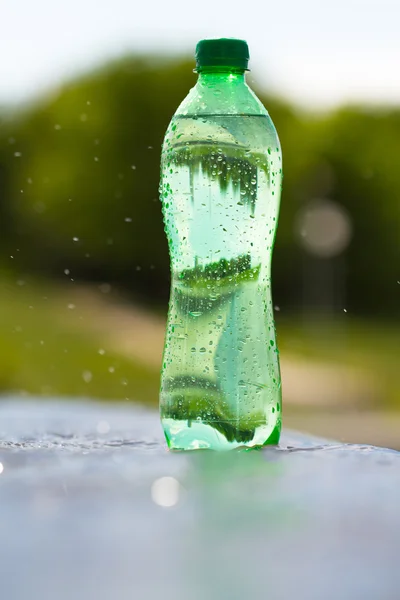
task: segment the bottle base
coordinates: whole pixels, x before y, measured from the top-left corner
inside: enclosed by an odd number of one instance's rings
[[[203,449],[218,450],[228,450],[238,448],[258,448],[268,445],[277,445],[280,437],[281,424],[280,419],[275,421],[273,425],[264,423],[259,425],[254,428],[252,436],[244,435],[238,428],[236,436],[231,434],[236,430],[236,422],[219,421],[211,422],[205,422],[200,419],[190,421],[186,420],[177,420],[169,418],[163,418],[162,423],[169,449],[174,450],[199,450]],[[229,432],[228,437],[223,432],[225,431]]]

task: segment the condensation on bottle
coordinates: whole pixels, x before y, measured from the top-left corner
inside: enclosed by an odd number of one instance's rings
[[[278,136],[267,111],[246,83],[245,78],[249,56],[247,42],[228,38],[213,40],[203,40],[196,46],[197,83],[176,111],[167,130],[162,149],[160,194],[171,263],[171,291],[161,377],[160,402],[161,419],[169,448],[178,450],[205,449],[223,450],[240,447],[257,447],[278,443],[281,429],[281,381],[271,293],[271,259],[278,217],[282,175],[282,158]]]

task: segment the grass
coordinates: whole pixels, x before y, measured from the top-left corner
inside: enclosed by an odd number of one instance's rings
[[[84,320],[80,321],[79,311],[69,302],[68,293],[48,284],[42,286],[26,282],[5,279],[1,281],[2,292],[0,296],[0,393],[10,392],[24,394],[82,396],[108,399],[137,400],[152,404],[158,403],[159,380],[157,371],[145,365],[139,364],[107,348],[103,339],[85,327]],[[74,322],[71,328],[72,317]]]
[[[74,306],[74,295],[69,292],[75,285],[58,287],[48,282],[21,281],[9,276],[3,276],[0,281],[0,393],[12,393],[58,396],[76,396],[124,400],[135,400],[157,406],[159,390],[159,370],[156,364],[151,365],[141,358],[141,340],[136,345],[136,353],[129,356],[115,344],[109,344],[102,328],[93,328],[93,321],[98,322],[103,317],[94,310],[90,320],[87,307],[81,311],[79,306]],[[377,382],[376,409],[400,409],[400,325],[357,321],[346,315],[334,321],[323,322],[284,318],[278,313],[277,320],[278,340],[281,354],[292,359],[334,365],[346,365]],[[123,337],[135,336],[135,331],[126,331],[123,321],[120,328]],[[107,312],[107,303],[102,304]]]

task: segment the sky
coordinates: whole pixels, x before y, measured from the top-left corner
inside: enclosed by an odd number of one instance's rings
[[[110,60],[131,52],[156,52],[173,55],[193,55],[196,42],[204,37],[238,37],[247,40],[250,46],[251,66],[250,83],[253,79],[266,90],[312,109],[325,109],[348,102],[359,103],[400,104],[400,0],[235,0],[202,0],[197,2],[180,0],[69,0],[65,2],[50,0],[0,0],[0,104],[25,102],[59,86],[62,82]]]

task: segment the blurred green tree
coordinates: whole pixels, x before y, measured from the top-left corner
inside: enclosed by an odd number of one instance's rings
[[[10,249],[19,247],[18,263],[21,267],[61,277],[66,268],[76,277],[119,282],[125,286],[151,293],[166,292],[168,285],[169,261],[158,200],[159,150],[165,128],[173,111],[194,81],[192,70],[188,64],[173,65],[156,63],[142,59],[132,59],[101,71],[65,87],[56,98],[34,108],[10,121],[2,132],[2,168],[7,174],[9,185],[2,204],[4,213],[8,215],[8,230],[12,232]]]
[[[379,109],[347,108],[339,111],[328,119],[324,130],[321,154],[330,164],[334,174],[332,197],[347,208],[353,220],[354,228],[354,239],[347,252],[349,307],[354,311],[361,307],[374,315],[384,316],[387,312],[400,314],[400,245],[399,241],[400,227],[400,171],[399,167],[400,145],[400,112]]]
[[[170,117],[195,81],[191,61],[175,63],[152,57],[125,59],[66,85],[57,95],[16,114],[0,126],[0,242],[4,263],[13,254],[14,267],[61,278],[66,268],[74,278],[114,282],[148,299],[166,299],[169,291],[169,261],[158,196],[160,145]],[[354,238],[344,258],[348,274],[348,306],[360,313],[399,313],[400,221],[400,172],[397,162],[400,151],[400,111],[343,109],[332,114],[316,117],[298,112],[283,102],[260,94],[278,129],[283,148],[285,174],[280,223],[273,270],[275,297],[280,304],[296,308],[300,305],[303,250],[299,251],[294,226],[299,209],[314,198],[330,198],[347,208],[353,222]]]

